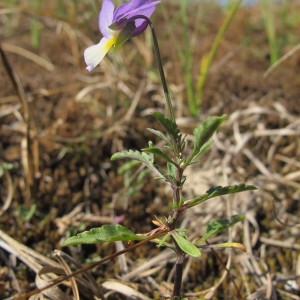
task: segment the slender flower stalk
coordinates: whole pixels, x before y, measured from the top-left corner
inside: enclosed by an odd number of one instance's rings
[[[159,46],[157,39],[157,37],[154,26],[150,19],[145,16],[139,15],[134,17],[144,19],[150,27],[152,34],[153,43],[154,51],[158,67],[159,73],[161,80],[166,100],[167,104],[167,107],[171,118],[175,123],[175,116],[171,98],[167,83],[165,76],[162,62],[160,53]]]
[[[160,52],[156,34],[154,27],[151,21],[148,18],[148,23],[151,29],[153,41],[155,55],[159,71],[166,100],[167,104],[167,105],[171,119],[175,122],[175,116],[173,107],[170,94],[168,88],[168,87],[165,76],[162,62]]]

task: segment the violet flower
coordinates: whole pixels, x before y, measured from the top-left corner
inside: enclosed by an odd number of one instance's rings
[[[112,0],[103,0],[102,7],[99,16],[99,29],[103,36],[103,37],[98,44],[88,47],[84,53],[84,58],[87,65],[87,70],[92,71],[100,62],[111,48],[117,49],[129,39],[144,32],[148,25],[148,22],[139,16],[150,18],[155,9],[155,7],[161,0],[157,1],[147,0],[132,0],[121,5],[115,9]]]

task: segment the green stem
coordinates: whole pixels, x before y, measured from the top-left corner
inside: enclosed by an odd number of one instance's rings
[[[161,79],[164,92],[166,99],[169,112],[171,118],[175,123],[175,116],[171,98],[170,95],[165,77],[164,71],[161,58],[159,47],[155,30],[153,25],[150,21],[149,25],[151,29],[154,46],[154,50],[158,66],[159,72]]]
[[[138,15],[133,18],[134,19],[144,19],[148,24],[151,29],[153,41],[154,50],[157,63],[160,76],[165,96],[168,110],[172,121],[175,122],[175,116],[171,98],[168,88],[165,76],[162,62],[158,43],[157,36],[155,31],[154,26],[150,19],[142,15]]]

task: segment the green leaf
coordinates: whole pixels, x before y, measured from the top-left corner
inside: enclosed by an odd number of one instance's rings
[[[7,170],[11,170],[13,168],[13,164],[5,162],[1,162],[0,165],[0,177],[2,177],[6,169]]]
[[[20,215],[26,220],[28,221],[33,217],[37,210],[37,206],[38,205],[34,204],[29,207],[29,208],[24,205],[20,205],[19,208]]]
[[[175,165],[171,163],[167,163],[167,167],[168,171],[167,175],[173,177],[171,178],[176,178],[177,169]]]
[[[207,149],[213,144],[213,141],[210,140],[206,142],[201,148],[198,153],[194,156],[189,164],[191,164],[195,163],[197,158]]]
[[[219,196],[236,193],[246,191],[254,190],[258,189],[256,187],[251,185],[239,184],[240,185],[226,186],[225,187],[219,186],[210,188],[205,194],[198,196],[193,199],[189,200],[186,200],[183,205],[186,207],[184,208],[189,208],[199,204],[209,199]]]
[[[207,226],[204,234],[197,242],[197,244],[201,244],[205,242],[206,240],[215,236],[220,233],[220,232],[225,230],[232,226],[238,222],[243,221],[245,217],[243,216],[245,215],[237,215],[233,216],[229,219],[223,219],[210,222]]]
[[[154,160],[153,155],[149,155],[136,150],[124,150],[120,152],[118,152],[112,155],[111,160],[114,160],[128,158],[140,161],[146,164],[153,164],[154,162]]]
[[[186,161],[185,165],[187,166],[202,153],[209,145],[206,144],[216,131],[223,121],[227,119],[227,115],[224,115],[220,117],[213,117],[200,123],[194,130],[193,132],[194,138],[194,145],[192,153]]]
[[[133,161],[129,161],[123,164],[118,168],[117,173],[120,174],[125,174],[126,172],[130,172],[132,170],[137,166],[140,166],[140,162],[138,161],[131,160]]]
[[[167,243],[166,242],[170,235],[170,233],[168,233],[164,235],[161,239],[157,239],[158,242],[159,240],[158,247],[160,247],[164,245],[171,245]]]
[[[147,167],[163,178],[165,177],[154,164],[154,157],[152,153],[148,154],[144,152],[137,151],[131,150],[123,150],[125,151],[118,152],[112,155],[111,160],[123,159],[127,158],[140,161],[140,162],[144,163]]]
[[[201,256],[201,252],[200,251],[194,244],[189,241],[179,233],[176,231],[172,231],[174,232],[170,232],[170,233],[175,240],[178,245],[182,251],[183,251],[191,256],[195,257],[199,257]]]
[[[177,165],[170,157],[170,156],[165,153],[158,148],[156,147],[148,147],[150,148],[145,148],[141,150],[148,153],[152,153],[153,154],[161,157],[165,160],[173,165]]]
[[[67,246],[85,244],[94,244],[100,242],[128,241],[141,240],[145,238],[144,236],[134,234],[133,232],[119,224],[117,225],[104,225],[98,228],[93,228],[89,231],[85,231],[67,239],[62,243],[62,246]]]
[[[180,136],[180,131],[176,123],[170,119],[166,117],[161,113],[157,112],[155,112],[152,114],[154,117],[161,125],[166,131],[169,135],[174,141],[177,141]]]
[[[170,144],[169,140],[168,139],[161,131],[155,130],[151,128],[147,128],[147,130],[154,134],[163,140],[168,144]]]

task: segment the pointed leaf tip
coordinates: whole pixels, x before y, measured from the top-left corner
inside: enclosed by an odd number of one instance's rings
[[[257,188],[256,187],[251,185],[247,185],[243,183],[244,184],[240,184],[231,186],[224,186],[226,187],[219,186],[210,188],[206,193],[196,197],[193,199],[184,201],[184,206],[185,204],[186,208],[195,206],[208,200],[209,199],[219,196],[223,196],[224,195],[237,193],[247,191],[256,190]]]
[[[210,145],[209,140],[213,135],[219,127],[223,121],[227,120],[227,115],[222,115],[224,116],[217,117],[213,117],[200,123],[194,130],[193,132],[194,138],[194,145],[193,150],[190,156],[187,160],[186,165],[188,165],[191,163]]]
[[[160,177],[161,177],[165,178],[158,168],[154,163],[154,156],[152,153],[148,153],[142,152],[135,150],[123,150],[125,151],[118,152],[112,155],[111,160],[124,159],[131,159],[139,161],[145,164],[149,169],[153,171]]]
[[[162,113],[158,112],[154,112],[153,114],[152,112],[153,117],[157,120],[164,129],[175,142],[176,142],[180,135],[180,131],[176,123],[169,118],[165,117]]]
[[[195,245],[180,234],[179,232],[175,231],[171,233],[170,233],[175,240],[178,245],[180,249],[189,255],[195,257],[199,257],[201,256],[201,252],[200,251]]]

